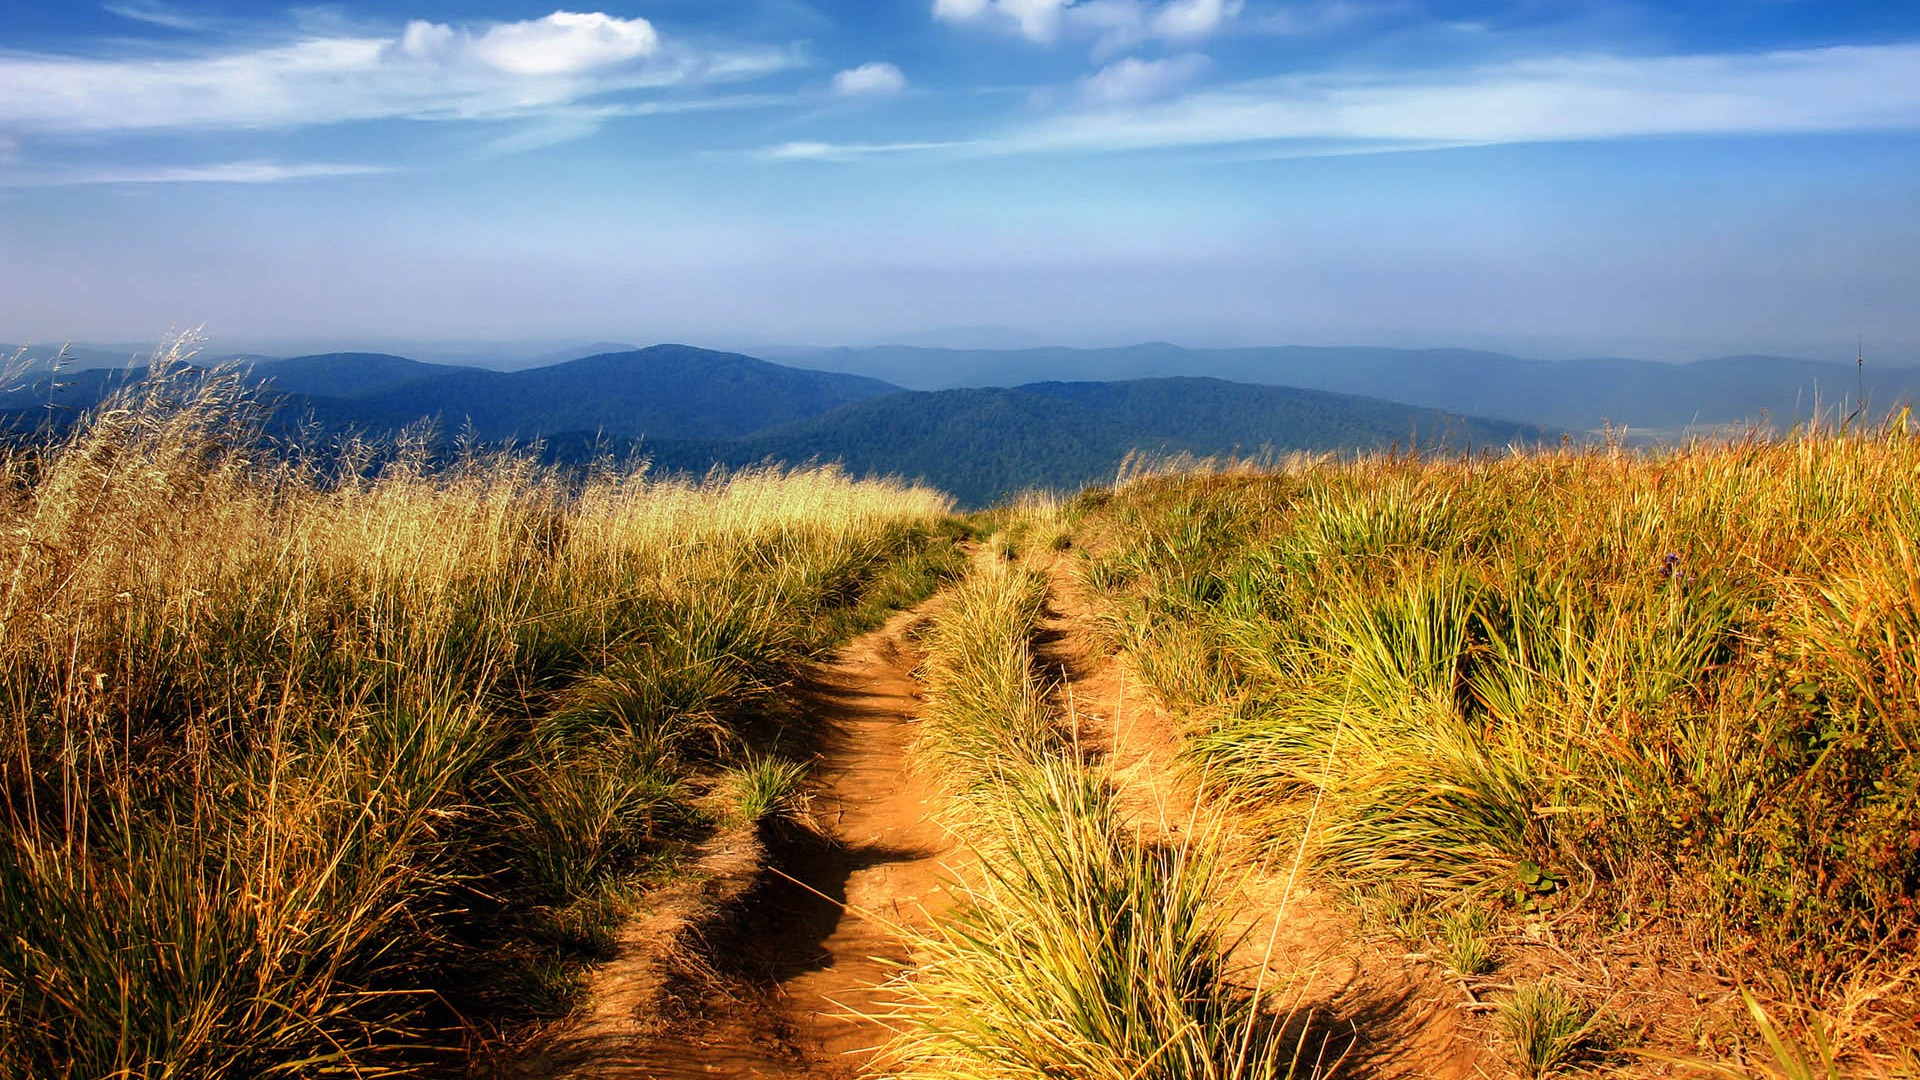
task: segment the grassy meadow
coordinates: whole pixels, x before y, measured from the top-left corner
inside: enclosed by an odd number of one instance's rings
[[[1168,841],[1150,822],[1128,820],[1105,767],[1087,761],[1074,736],[1075,717],[1041,675],[1033,647],[1048,590],[1042,575],[1002,557],[996,536],[965,581],[950,591],[924,638],[927,702],[918,754],[947,788],[949,823],[971,852],[955,884],[956,909],[913,940],[914,965],[900,985],[891,1075],[904,1080],[1018,1080],[1068,1076],[1097,1080],[1273,1080],[1296,1075],[1302,1044],[1288,1045],[1265,992],[1234,977],[1218,836],[1202,830]]]
[[[940,492],[823,469],[760,468],[688,482],[615,460],[564,473],[508,450],[433,451],[424,436],[316,447],[271,440],[238,374],[174,371],[145,381],[52,436],[0,449],[0,1075],[74,1079],[405,1075],[462,1070],[578,1004],[580,973],[704,836],[805,802],[807,738],[786,691],[800,665],[945,585],[925,629],[918,756],[952,796],[946,814],[968,849],[950,913],[913,939],[888,1062],[900,1078],[1271,1078],[1325,1074],[1327,1043],[1281,994],[1234,968],[1229,847],[1295,853],[1371,932],[1432,960],[1473,995],[1517,1074],[1718,1065],[1734,1078],[1920,1074],[1920,439],[1898,424],[1639,451],[1603,446],[1464,458],[1299,459],[1255,468],[1141,470],[1067,500],[1033,498],[959,521]],[[1181,726],[1181,753],[1212,803],[1191,823],[1133,821],[1036,650],[1056,560]]]
[[[717,819],[774,808],[801,772],[778,745],[784,686],[794,668],[896,606],[923,597],[957,564],[947,497],[922,487],[851,480],[833,469],[759,470],[682,483],[619,462],[564,477],[522,455],[473,451],[434,461],[421,444],[278,447],[260,438],[260,412],[235,375],[173,372],[108,402],[52,441],[18,443],[0,458],[0,813],[0,1075],[41,1078],[374,1075],[459,1065],[517,1022],[565,1011],[581,964],[606,949],[612,927]]]
[[[1498,988],[1496,1019],[1523,1075],[1541,1075],[1614,1050],[1661,1052],[1750,1061],[1756,1076],[1784,1076],[1910,1074],[1919,1067],[1915,947],[1920,937],[1920,447],[1904,421],[1877,431],[1817,432],[1638,453],[1603,447],[1463,459],[1300,460],[1278,468],[1144,472],[1115,488],[1086,491],[1070,506],[1083,586],[1103,610],[1107,631],[1184,723],[1184,758],[1243,827],[1279,850],[1303,841],[1322,882],[1347,894],[1363,917],[1463,978]],[[1581,974],[1622,958],[1645,961],[1607,992],[1581,985]],[[1707,998],[1732,1002],[1733,1017],[1702,1016]],[[1752,993],[1751,1016],[1731,987]]]

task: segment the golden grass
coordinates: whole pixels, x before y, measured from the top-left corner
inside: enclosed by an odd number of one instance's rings
[[[1633,453],[1616,446],[1450,459],[1296,460],[1271,469],[1146,473],[1080,499],[1092,511],[1075,538],[1101,552],[1083,567],[1116,639],[1189,724],[1188,758],[1271,844],[1292,844],[1313,798],[1322,809],[1309,838],[1317,868],[1363,890],[1413,890],[1453,908],[1595,928],[1660,924],[1733,977],[1791,988],[1792,995],[1852,1018],[1836,1044],[1864,1060],[1914,1040],[1911,970],[1900,963],[1920,939],[1920,753],[1920,443],[1902,417],[1877,431],[1812,431]]]
[[[1191,821],[1176,843],[1157,839],[1121,814],[1108,771],[1082,761],[1072,716],[1057,716],[1051,688],[1039,679],[1032,644],[1046,600],[1045,577],[993,554],[996,538],[988,538],[988,554],[949,596],[925,638],[928,697],[921,747],[956,800],[955,826],[973,852],[969,870],[955,886],[956,909],[926,931],[909,933],[915,964],[898,985],[900,1002],[888,1020],[900,1033],[887,1055],[897,1077],[1008,1079],[1068,1076],[1117,1080],[1265,1080],[1318,1073],[1307,1044],[1312,1032],[1272,1005],[1273,993],[1244,985],[1233,967],[1225,866],[1213,830]],[[1058,506],[1042,508],[1043,518],[1060,521]]]
[[[459,1018],[520,1014],[549,994],[537,972],[591,955],[595,933],[580,918],[704,827],[698,796],[730,764],[778,770],[735,725],[745,711],[772,707],[791,662],[822,649],[861,618],[874,581],[899,592],[948,510],[944,495],[899,483],[855,481],[831,469],[759,469],[692,482],[609,468],[577,481],[520,454],[462,452],[442,461],[424,441],[346,445],[322,460],[273,447],[237,373],[186,371],[176,350],[146,379],[51,441],[18,443],[0,459],[0,1065],[1,1075],[150,1077],[405,1072],[479,1034]]]

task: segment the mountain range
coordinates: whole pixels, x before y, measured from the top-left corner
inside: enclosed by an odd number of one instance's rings
[[[768,461],[839,461],[856,474],[895,474],[932,483],[971,505],[983,505],[1027,487],[1073,488],[1111,477],[1128,453],[1211,455],[1449,445],[1497,445],[1556,437],[1553,431],[1527,423],[1467,417],[1393,402],[1300,388],[1248,385],[1201,377],[1036,383],[1014,387],[911,391],[871,377],[791,367],[740,355],[677,345],[661,345],[511,372],[427,363],[387,354],[338,353],[256,362],[248,374],[275,405],[271,432],[390,432],[429,417],[446,433],[465,431],[489,442],[541,440],[551,458],[574,464],[605,453],[647,455],[659,469],[694,472]],[[66,371],[28,382],[5,417],[15,431],[69,422],[139,370]]]
[[[1460,414],[1505,417],[1581,432],[1614,425],[1676,435],[1688,427],[1749,423],[1765,417],[1781,428],[1812,417],[1817,402],[1825,416],[1853,403],[1861,383],[1876,414],[1920,396],[1920,366],[1809,361],[1769,356],[1733,356],[1680,364],[1617,358],[1545,361],[1474,350],[1291,346],[1195,350],[1162,342],[1118,348],[986,350],[895,346],[794,351],[789,359],[811,366],[871,376],[918,389],[1017,385],[1041,377],[1066,380],[1151,378],[1200,375],[1253,384],[1281,385],[1386,399]]]
[[[1168,378],[1113,382],[1039,383],[1015,387],[896,392],[868,399],[809,419],[723,443],[652,439],[640,445],[658,467],[686,471],[767,461],[839,461],[857,475],[897,475],[926,480],[971,506],[986,505],[1025,488],[1075,489],[1111,479],[1130,452],[1208,456],[1449,446],[1462,449],[1550,439],[1555,433],[1532,425],[1458,416],[1385,401],[1292,388],[1256,386],[1206,378]],[[580,440],[561,438],[550,443],[554,453],[577,458],[589,450]]]
[[[1547,440],[1612,424],[1650,435],[1768,419],[1777,425],[1853,402],[1857,378],[1878,412],[1920,394],[1920,368],[1846,365],[1754,356],[1677,365],[1630,360],[1531,361],[1477,351],[1294,347],[1200,350],[1153,343],[1118,349],[965,350],[895,347],[815,351],[807,368],[677,344],[611,351],[514,371],[421,361],[382,353],[334,353],[253,361],[249,375],[276,404],[270,431],[388,433],[429,418],[447,435],[464,432],[487,442],[540,442],[555,461],[580,462],[601,454],[645,453],[661,469],[695,472],[767,461],[839,461],[858,474],[897,474],[934,483],[974,506],[1033,485],[1067,489],[1107,478],[1128,452],[1253,455],[1268,451],[1348,451],[1395,446],[1484,446]],[[15,431],[65,423],[141,370],[123,367],[65,370],[28,379],[0,400],[0,417]]]

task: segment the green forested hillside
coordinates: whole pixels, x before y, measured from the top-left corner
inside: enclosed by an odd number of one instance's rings
[[[897,475],[931,483],[975,507],[1025,488],[1070,488],[1110,479],[1129,453],[1255,456],[1264,453],[1348,451],[1393,447],[1470,447],[1538,440],[1556,433],[1525,423],[1465,417],[1373,398],[1204,378],[1139,379],[1120,382],[1045,382],[1010,388],[903,391],[877,380],[791,368],[739,355],[680,346],[659,346],[511,373],[428,364],[385,354],[326,354],[257,364],[249,377],[267,388],[269,435],[303,442],[353,432],[383,435],[427,420],[446,443],[470,433],[486,443],[544,441],[550,460],[577,465],[598,456],[644,454],[663,471],[696,473],[763,462],[838,462],[858,476]],[[85,371],[28,384],[1,417],[14,431],[62,430],[136,373]]]
[[[639,448],[664,469],[699,471],[713,464],[740,465],[761,461],[839,461],[857,475],[896,474],[933,484],[969,505],[982,505],[1026,487],[1071,488],[1110,479],[1128,453],[1213,455],[1329,451],[1436,445],[1460,447],[1538,440],[1551,434],[1531,425],[1454,416],[1379,400],[1287,388],[1254,386],[1211,379],[1161,379],[1111,383],[1044,383],[1014,388],[899,393],[864,401],[807,421],[728,443],[645,440]],[[591,440],[557,440],[555,452],[577,456]]]

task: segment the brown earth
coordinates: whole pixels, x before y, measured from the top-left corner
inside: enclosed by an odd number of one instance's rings
[[[1050,583],[1050,603],[1038,637],[1040,662],[1061,680],[1060,703],[1071,711],[1081,744],[1105,757],[1125,811],[1147,831],[1175,835],[1195,827],[1223,829],[1230,877],[1237,882],[1233,932],[1243,935],[1236,958],[1246,965],[1248,980],[1284,990],[1280,997],[1327,1034],[1328,1058],[1345,1053],[1341,1073],[1351,1076],[1451,1080],[1488,1074],[1484,1033],[1467,1018],[1479,1010],[1469,994],[1422,959],[1360,934],[1355,917],[1315,890],[1311,877],[1296,868],[1290,851],[1275,859],[1236,841],[1232,821],[1211,808],[1197,777],[1179,761],[1180,728],[1122,654],[1111,648],[1097,631],[1097,613],[1081,594],[1067,558],[1057,557],[1043,565]]]
[[[955,847],[931,816],[939,792],[910,768],[910,744],[919,702],[910,632],[938,598],[845,646],[831,662],[813,667],[802,681],[800,728],[815,740],[815,832],[726,832],[703,847],[691,874],[651,895],[647,912],[623,930],[617,957],[591,973],[587,1008],[514,1069],[520,1076],[607,1080],[681,1080],[694,1077],[853,1077],[872,1064],[887,1038],[888,979],[909,961],[898,927],[923,926],[945,905],[943,861]],[[1481,1036],[1464,1016],[1469,996],[1425,964],[1359,934],[1353,916],[1294,877],[1293,866],[1234,847],[1240,953],[1250,979],[1282,987],[1328,1038],[1329,1055],[1345,1054],[1343,1075],[1455,1079],[1488,1074]],[[1062,558],[1049,564],[1050,605],[1038,639],[1037,659],[1060,680],[1057,695],[1088,751],[1108,758],[1127,812],[1151,832],[1230,824],[1210,815],[1203,792],[1177,759],[1179,728],[1122,657],[1104,644]]]
[[[832,660],[803,672],[797,724],[814,747],[813,830],[787,826],[760,837],[750,830],[723,833],[704,846],[689,875],[650,895],[646,912],[622,929],[616,957],[590,974],[586,1009],[519,1064],[518,1075],[586,1080],[678,1080],[695,1077],[845,1077],[855,1075],[888,1039],[886,981],[909,960],[897,927],[925,925],[942,904],[940,857],[951,845],[930,814],[934,791],[908,767],[913,722],[919,706],[908,630],[924,615],[909,611],[842,648]]]

